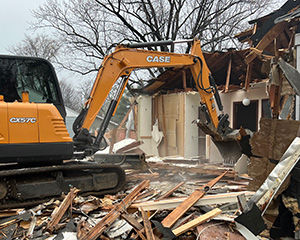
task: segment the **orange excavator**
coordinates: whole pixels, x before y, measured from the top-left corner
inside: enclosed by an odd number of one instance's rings
[[[223,113],[223,107],[214,81],[204,59],[199,40],[193,39],[190,54],[184,54],[147,50],[141,49],[145,47],[175,44],[175,41],[164,41],[149,43],[140,43],[124,45],[118,45],[113,52],[105,57],[101,65],[89,97],[83,109],[75,121],[73,127],[75,135],[72,140],[67,131],[64,121],[66,114],[57,78],[52,65],[45,60],[39,58],[8,56],[0,56],[0,167],[0,201],[3,207],[9,207],[29,204],[59,195],[67,190],[72,186],[79,188],[83,194],[97,194],[112,193],[120,190],[125,184],[125,173],[120,167],[110,164],[100,164],[95,162],[77,161],[71,159],[80,159],[92,154],[107,145],[104,136],[107,126],[119,103],[132,71],[136,69],[182,67],[190,69],[197,89],[201,97],[201,107],[206,116],[206,121],[197,121],[198,125],[218,143],[224,144],[236,141],[236,135],[232,134],[233,130],[229,128],[228,115]],[[103,104],[114,85],[120,78],[120,83],[116,94],[110,105],[96,137],[91,136],[89,130]],[[222,114],[217,114],[217,106]],[[237,145],[237,152],[241,152]]]

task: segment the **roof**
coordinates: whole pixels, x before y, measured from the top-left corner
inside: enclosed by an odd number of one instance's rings
[[[236,51],[232,50],[225,52],[203,53],[208,66],[212,74],[216,81],[217,87],[218,85],[221,89],[226,83],[229,61],[232,59],[231,66],[229,86],[229,89],[235,90],[238,89],[243,88],[246,76],[247,66],[244,62],[244,57],[250,50],[248,49]],[[193,88],[194,86],[191,80],[191,73],[189,69],[177,68],[169,69],[160,75],[155,79],[150,80],[145,87],[135,91],[141,94],[147,94],[152,95],[159,91],[184,91],[183,80],[183,74],[186,74],[186,88]],[[262,60],[256,57],[252,70],[252,80],[253,82],[262,80],[267,78],[268,76],[261,71]]]
[[[240,42],[245,42],[249,41],[250,45],[256,46],[266,34],[269,31],[278,23],[285,21],[290,21],[299,18],[299,13],[300,1],[298,0],[297,1],[293,0],[287,0],[282,7],[271,13],[262,17],[249,21],[249,24],[257,25],[252,28],[238,34],[234,37],[238,38]],[[278,46],[278,48],[282,48],[287,46],[290,43],[284,39],[287,37],[283,35],[291,36],[288,27],[283,33],[279,35],[279,42],[284,42],[283,46]],[[296,21],[290,23],[290,26],[298,25]]]
[[[231,49],[225,52],[204,53],[207,64],[214,78],[219,89],[224,89],[224,85],[226,85],[225,89],[232,90],[237,90],[242,88],[249,89],[250,83],[255,83],[264,81],[268,79],[268,68],[271,64],[265,64],[276,54],[281,54],[290,52],[294,43],[294,35],[300,19],[300,0],[288,0],[281,8],[267,15],[248,22],[256,25],[254,27],[234,36],[242,42],[248,42],[251,48],[236,51]],[[159,91],[185,91],[189,88],[193,88],[192,80],[190,82],[191,74],[187,68],[172,68],[163,73],[155,79],[150,80],[143,89],[134,90],[139,93],[152,95]],[[229,83],[225,80],[229,77]],[[186,84],[183,82],[186,77]],[[230,63],[231,58],[231,68],[229,68]],[[276,48],[273,46],[276,42]],[[265,70],[261,69],[265,66]]]

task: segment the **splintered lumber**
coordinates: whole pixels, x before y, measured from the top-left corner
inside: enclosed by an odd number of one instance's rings
[[[182,186],[185,182],[182,182],[180,183],[176,186],[168,191],[164,194],[158,198],[156,199],[159,200],[160,200],[168,197],[174,193],[178,188]]]
[[[144,226],[145,231],[147,239],[148,240],[155,240],[155,239],[151,226],[151,224],[148,217],[146,212],[141,208],[140,211],[142,215]]]
[[[67,210],[71,205],[78,192],[80,192],[80,190],[75,188],[71,188],[69,193],[68,194],[64,199],[60,205],[51,218],[51,220],[48,224],[46,228],[47,231],[51,233],[52,233],[55,228]]]
[[[272,41],[276,38],[285,30],[289,23],[286,21],[285,21],[275,25],[270,31],[266,33],[259,43],[257,45],[255,49],[259,51],[252,50],[246,57],[244,61],[247,64],[251,63],[257,56],[257,52],[263,51]]]
[[[103,218],[85,235],[79,238],[81,240],[96,240],[107,228],[109,226],[123,213],[135,199],[138,194],[143,190],[148,187],[149,187],[149,180],[145,180],[142,182],[130,193],[118,204]]]
[[[142,240],[147,240],[144,235],[143,232],[144,234],[144,228],[142,224],[138,222],[135,218],[128,214],[123,213],[121,216],[121,217],[129,223],[134,229],[138,235]]]
[[[218,215],[222,212],[219,208],[217,208],[210,211],[187,223],[173,230],[173,232],[176,237],[197,226]]]
[[[289,24],[289,22],[285,21],[274,25],[274,26],[270,31],[266,33],[257,45],[256,44],[255,50],[252,49],[250,53],[246,56],[245,60],[244,60],[246,64],[248,64],[250,63],[257,57],[258,53],[262,52],[266,47],[268,47],[271,42],[276,38],[286,29]]]
[[[195,191],[183,202],[176,208],[162,221],[162,225],[165,227],[171,228],[180,217],[187,211],[201,198],[210,190],[210,188],[214,186],[227,172],[226,170],[225,172],[216,178],[212,180],[205,185]]]
[[[166,210],[170,210],[175,208],[180,204],[188,198],[186,197],[175,197],[177,198],[173,198],[158,200],[154,200],[142,202],[136,202],[131,205],[130,208],[131,209],[135,210],[141,207],[146,211]],[[238,202],[237,197],[239,195],[244,193],[246,197],[247,201],[248,200],[256,193],[252,191],[246,191],[244,192],[238,192],[240,193],[231,192],[227,193],[219,194],[208,195],[204,196],[195,203],[194,206],[202,206],[214,204],[236,203]]]
[[[154,168],[170,170],[180,172],[200,173],[201,174],[212,175],[216,176],[221,174],[225,171],[224,168],[202,168],[204,167],[200,165],[198,166],[191,166],[193,167],[187,166],[181,166],[168,164],[160,163],[156,163],[148,162],[148,166],[152,169]],[[232,170],[228,170],[226,174],[227,177],[237,177],[237,173],[236,172]]]

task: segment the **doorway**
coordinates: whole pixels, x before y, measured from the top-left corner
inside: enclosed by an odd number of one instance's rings
[[[233,105],[234,114],[233,119],[233,127],[234,129],[238,129],[242,126],[243,128],[248,129],[254,132],[256,132],[258,128],[258,100],[254,100],[249,102],[251,103],[247,106],[243,106],[242,102],[234,102]]]

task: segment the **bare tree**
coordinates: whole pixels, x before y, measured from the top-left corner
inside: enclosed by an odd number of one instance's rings
[[[82,109],[83,105],[82,97],[80,96],[80,92],[70,83],[65,80],[60,80],[59,83],[61,90],[61,91],[65,106],[70,108],[74,110],[79,112]]]
[[[46,59],[49,61],[55,62],[61,45],[60,45],[58,41],[50,38],[49,36],[43,34],[32,37],[33,36],[25,35],[25,37],[20,44],[8,48],[9,52],[10,52],[17,55],[32,56],[39,57]]]
[[[262,14],[271,3],[276,2],[274,0],[192,0],[95,0],[48,0],[32,13],[37,21],[31,25],[35,30],[41,28],[50,28],[58,41],[63,43],[61,50],[62,59],[58,62],[65,68],[85,75],[98,70],[103,58],[116,44],[125,43],[154,41],[170,39],[190,39],[196,37],[200,39],[205,50],[212,51],[235,47],[239,47],[232,36],[239,31],[246,29],[245,25],[250,18],[254,18]],[[155,50],[170,51],[177,51],[172,47],[162,46]],[[190,46],[181,46],[181,51],[189,51]],[[152,77],[156,75],[161,71],[149,71]],[[139,81],[132,73],[132,77]]]
[[[184,0],[90,0],[48,0],[32,13],[38,21],[32,25],[36,28],[48,27],[53,29],[57,38],[64,43],[64,54],[69,61],[60,62],[66,68],[84,74],[98,70],[101,60],[114,44],[119,43],[153,41],[171,39],[187,39],[197,37],[202,41],[202,47],[207,50],[220,50],[227,47],[232,47],[237,44],[231,37],[240,30],[240,26],[250,18],[254,18],[263,12],[273,0],[196,0],[192,1]],[[162,51],[175,51],[162,46]],[[187,52],[190,47],[186,47]]]

